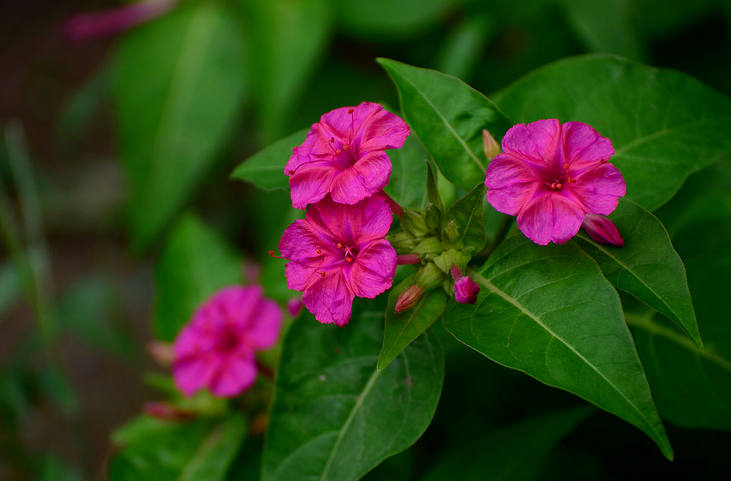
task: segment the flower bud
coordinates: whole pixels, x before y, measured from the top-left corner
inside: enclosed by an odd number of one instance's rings
[[[398,252],[413,252],[416,246],[416,241],[409,233],[402,231],[399,232],[393,233],[388,235],[387,238],[390,243],[394,249]]]
[[[410,265],[417,264],[421,262],[420,257],[416,254],[404,254],[397,256],[397,265]]]
[[[433,204],[429,204],[426,209],[425,218],[426,216],[426,225],[430,232],[438,231],[440,227],[441,221],[441,213],[438,207]]]
[[[483,148],[486,159],[490,161],[498,155],[501,151],[500,147],[488,130],[484,129],[482,130],[483,138]]]
[[[162,420],[168,421],[190,419],[193,415],[192,411],[183,410],[164,402],[152,402],[146,402],[143,406],[143,412],[149,416]]]
[[[303,305],[302,297],[298,296],[292,298],[287,301],[287,308],[290,316],[294,318],[301,312]]]
[[[174,351],[171,344],[158,341],[151,341],[146,345],[148,354],[154,359],[156,363],[162,367],[168,367],[172,364],[174,357]]]
[[[458,303],[473,304],[475,303],[480,290],[479,285],[474,282],[469,276],[463,276],[459,268],[455,265],[453,265],[450,270],[452,276],[455,281],[454,287],[455,299]]]
[[[454,219],[451,219],[447,224],[444,229],[444,234],[446,238],[449,242],[454,242],[458,240],[460,236],[459,228],[456,223]]]
[[[425,214],[411,209],[404,209],[401,222],[404,229],[414,236],[418,237],[426,235],[429,231],[426,221]]]
[[[582,227],[594,241],[603,244],[608,244],[621,247],[624,246],[625,242],[621,236],[615,224],[609,218],[599,215],[589,214],[586,215],[582,224]]]
[[[422,296],[424,289],[417,285],[411,285],[398,296],[394,309],[394,312],[399,313],[406,311],[413,308]]]
[[[441,242],[435,237],[428,237],[418,242],[413,251],[421,256],[429,254],[435,254],[441,252],[442,248]]]
[[[443,275],[443,274],[434,263],[429,262],[421,269],[416,273],[416,283],[425,289],[431,289],[440,285]]]

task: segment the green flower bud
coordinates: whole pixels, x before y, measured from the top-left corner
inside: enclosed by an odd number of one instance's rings
[[[429,231],[424,213],[411,209],[404,209],[403,215],[401,220],[401,224],[404,229],[415,237],[421,237],[427,235]]]
[[[451,219],[446,225],[443,232],[444,236],[442,237],[448,241],[448,242],[453,243],[457,241],[460,237],[460,230],[455,220]]]
[[[438,208],[434,204],[429,204],[426,209],[426,215],[425,213],[426,221],[426,225],[430,232],[435,232],[439,230],[441,226],[441,214]]]
[[[416,247],[417,243],[415,239],[409,233],[402,231],[398,231],[387,236],[387,239],[398,253],[412,253]]]
[[[435,237],[427,237],[417,242],[417,243],[412,252],[418,254],[422,257],[426,255],[433,254],[439,254],[442,250],[442,246],[440,241]]]
[[[422,287],[426,290],[429,290],[440,285],[445,274],[439,270],[433,263],[428,263],[416,273],[416,281],[417,285]]]

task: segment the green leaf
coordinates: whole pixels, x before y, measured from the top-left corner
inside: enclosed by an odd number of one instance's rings
[[[216,155],[231,131],[248,88],[245,81],[244,50],[240,29],[227,9],[218,2],[194,2],[182,6],[160,19],[133,30],[122,39],[117,52],[112,83],[117,108],[121,155],[129,186],[129,220],[135,245],[140,248],[153,240],[183,204],[213,165]]]
[[[203,418],[183,423],[162,421],[143,418],[134,421],[132,426],[116,434],[116,441],[123,444],[122,449],[111,462],[109,473],[109,481],[159,481],[163,480],[192,481],[198,480],[215,481],[225,479],[226,472],[233,461],[246,434],[246,422],[242,414],[232,414],[226,418],[218,421]]]
[[[728,287],[731,283],[731,180],[731,162],[726,160],[692,177],[677,197],[663,209],[664,218],[672,227],[674,244],[685,262],[690,290],[695,303],[699,327],[703,337],[705,349],[693,344],[661,316],[650,313],[626,314],[648,376],[658,408],[663,416],[674,423],[684,426],[731,430],[731,325],[728,321],[731,304]]]
[[[154,310],[154,330],[156,338],[167,341],[173,340],[182,326],[189,321],[196,307],[217,290],[229,285],[242,283],[242,259],[212,230],[190,213],[181,218],[169,236],[168,241],[160,256],[155,269],[156,291]]]
[[[486,15],[479,16],[466,16],[448,35],[439,52],[437,63],[437,70],[456,77],[467,79],[473,71],[476,64],[480,60],[486,44],[497,31],[496,20]]]
[[[423,477],[421,481],[445,481],[454,479],[457,472],[461,481],[499,480],[506,481],[530,481],[537,478],[542,465],[555,445],[592,412],[589,407],[582,407],[529,419],[502,429],[492,430],[479,439],[464,439],[461,445],[453,446],[438,458],[435,466]]]
[[[507,115],[520,122],[529,122],[545,118],[557,118],[563,121],[581,121],[593,126],[600,134],[610,138],[616,151],[611,161],[619,168],[627,183],[627,197],[652,211],[670,200],[689,175],[712,163],[731,149],[731,100],[689,76],[675,71],[651,68],[609,55],[591,55],[562,60],[538,69],[509,86],[496,100]]]
[[[376,362],[383,332],[384,299],[382,295],[377,301],[368,300],[356,301],[353,318],[344,328],[318,324],[311,315],[299,316],[285,337],[276,383],[275,399],[271,409],[262,466],[262,481],[284,480],[289,481],[318,479],[322,480],[353,481],[359,479],[385,459],[407,448],[419,438],[431,421],[440,396],[444,371],[444,360],[441,345],[428,333],[416,340],[383,371],[376,370]]]
[[[443,204],[441,199],[438,180],[438,173],[433,165],[431,161],[427,160],[426,164],[427,168],[427,175],[426,190],[428,202],[441,212],[443,208]]]
[[[702,345],[695,314],[688,287],[684,265],[680,257],[673,247],[669,235],[660,221],[651,213],[630,200],[620,199],[619,206],[610,217],[625,240],[625,247],[615,247],[596,243],[582,230],[577,236],[578,244],[599,263],[605,277],[618,288],[632,295],[676,322],[697,344]]]
[[[414,340],[430,327],[442,315],[447,303],[447,296],[441,288],[434,289],[423,294],[421,298],[412,309],[398,314],[394,312],[394,307],[400,294],[415,283],[415,274],[405,279],[390,291],[385,314],[385,326],[382,346],[378,358],[377,369],[383,370]]]
[[[460,188],[470,191],[476,184],[484,182],[485,171],[488,163],[484,157],[482,146],[482,129],[488,129],[498,141],[512,124],[492,101],[457,78],[432,70],[419,68],[381,57],[377,62],[386,70],[398,89],[404,117],[435,161],[444,176]]]
[[[339,9],[340,18],[347,32],[379,40],[386,38],[406,38],[414,36],[438,23],[458,1],[454,0],[341,0],[336,3]]]
[[[300,97],[304,92],[309,78],[313,72],[330,37],[333,17],[329,0],[270,0],[266,1],[244,0],[245,6],[244,16],[247,21],[247,33],[251,45],[255,47],[251,50],[254,83],[260,125],[263,132],[263,140],[268,141],[281,137],[287,127],[287,120],[296,110]]]
[[[401,149],[388,150],[388,154],[392,164],[392,172],[388,185],[384,188],[385,192],[401,206],[416,209],[423,208],[427,202],[426,185],[427,171],[426,160],[428,155],[418,141],[415,136],[409,136]]]
[[[285,166],[292,154],[293,148],[301,144],[304,140],[309,129],[303,129],[275,142],[247,159],[236,168],[230,177],[249,182],[258,187],[265,190],[284,189],[289,189],[288,177],[284,173]]]
[[[460,199],[448,209],[445,215],[445,224],[451,221],[455,221],[460,231],[460,238],[464,247],[476,252],[483,248],[487,240],[484,218],[483,202],[485,199],[485,188],[482,183],[473,189]]]
[[[472,277],[482,288],[475,306],[452,303],[443,317],[445,326],[457,339],[502,365],[523,371],[548,385],[569,391],[637,426],[652,438],[668,458],[672,459],[672,450],[657,412],[631,336],[625,323],[616,291],[602,275],[596,263],[574,245],[540,247],[520,234],[507,238],[496,250],[482,269]]]

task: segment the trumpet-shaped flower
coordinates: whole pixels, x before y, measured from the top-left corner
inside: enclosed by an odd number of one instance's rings
[[[188,396],[206,387],[216,396],[229,397],[237,395],[252,385],[258,373],[255,351],[269,348],[275,344],[278,338],[282,319],[282,311],[276,303],[263,297],[261,288],[257,286],[251,287],[231,286],[218,291],[198,308],[189,323],[183,327],[174,343],[173,375],[176,385]]]
[[[294,148],[293,153],[285,167],[285,174],[289,177],[292,205],[299,210],[322,199],[329,193],[335,203],[354,204],[382,190],[388,182],[393,167],[385,149],[401,148],[410,131],[406,123],[398,116],[384,110],[382,106],[376,103],[364,102],[356,107],[341,107],[323,115],[318,123],[314,123],[303,144]]]
[[[334,323],[339,326],[347,324],[351,316],[353,297],[373,298],[391,287],[397,262],[396,252],[385,238],[392,221],[392,215],[387,198],[377,194],[354,205],[338,204],[328,197],[313,205],[307,211],[305,219],[297,220],[286,229],[279,243],[279,248],[284,258],[289,260],[286,266],[288,288],[304,292],[302,298],[306,308],[322,323]]]
[[[568,122],[562,125],[556,118],[525,124],[518,124],[509,129],[502,141],[502,153],[493,159],[486,171],[487,199],[495,209],[509,215],[517,215],[517,223],[520,230],[537,244],[564,243],[576,234],[587,214],[607,215],[615,210],[619,197],[625,196],[626,188],[624,180],[618,169],[608,162],[614,152],[611,140],[600,135],[591,126],[578,122]]]

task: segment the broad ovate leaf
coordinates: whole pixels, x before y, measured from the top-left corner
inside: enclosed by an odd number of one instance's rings
[[[285,166],[293,152],[293,148],[301,144],[304,140],[309,129],[302,129],[273,143],[242,162],[232,173],[231,177],[248,182],[264,190],[289,189],[288,177],[284,173]]]
[[[450,181],[462,189],[469,190],[479,183],[484,182],[486,168],[488,163],[484,156],[482,146],[482,130],[487,129],[498,141],[512,124],[491,100],[457,78],[432,70],[415,67],[393,60],[381,58],[377,60],[387,72],[398,89],[404,118],[437,164],[442,174]]]
[[[267,436],[262,461],[262,481],[279,481],[318,480],[325,481],[356,481],[385,459],[407,448],[421,436],[433,417],[441,392],[444,370],[443,352],[437,340],[429,333],[418,338],[384,370],[378,370],[376,366],[383,330],[384,297],[377,300],[356,301],[353,318],[347,326],[320,325],[310,314],[299,316],[285,337],[276,382],[275,399],[270,412]]]
[[[731,99],[707,87],[694,78],[676,71],[652,68],[610,55],[589,55],[562,60],[543,67],[527,75],[501,92],[496,101],[506,114],[517,122],[531,122],[539,119],[556,118],[562,121],[579,121],[589,124],[611,140],[616,152],[612,159],[626,180],[628,197],[651,211],[659,207],[674,195],[689,175],[709,165],[731,150]]]
[[[610,217],[617,227],[625,242],[624,247],[618,247],[596,243],[582,230],[577,236],[578,244],[598,262],[605,276],[618,288],[630,294],[671,319],[683,329],[697,344],[702,345],[692,301],[688,287],[685,269],[682,260],[674,248],[666,229],[656,217],[638,204],[626,199],[621,199],[617,209]]]
[[[629,331],[625,323],[618,295],[591,258],[574,245],[540,247],[519,234],[507,238],[472,278],[482,287],[476,305],[451,304],[444,316],[445,327],[459,340],[498,363],[524,372],[547,384],[573,393],[635,425],[650,436],[668,458],[672,458],[672,449],[652,399],[649,386]]]
[[[224,4],[216,2],[194,2],[182,6],[160,19],[130,31],[120,42],[116,55],[112,81],[120,138],[121,157],[129,188],[128,216],[134,244],[138,247],[145,246],[157,236],[213,166],[218,152],[232,130],[248,87],[245,72],[245,56],[241,29]]]

